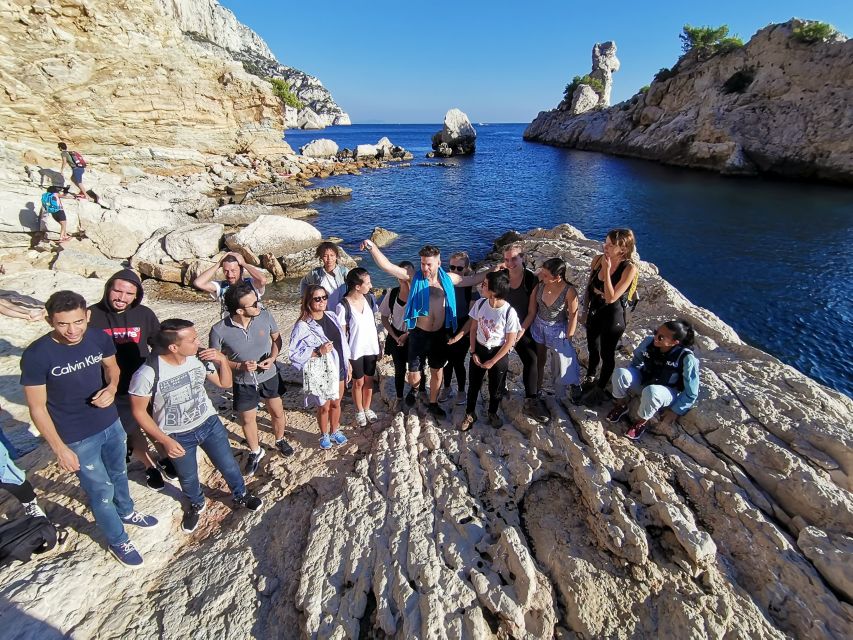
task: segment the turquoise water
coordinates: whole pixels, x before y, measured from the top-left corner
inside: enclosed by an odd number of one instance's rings
[[[853,378],[849,370],[853,345],[851,297],[853,288],[853,190],[841,187],[723,177],[710,173],[662,166],[655,163],[523,142],[524,124],[475,125],[478,131],[477,153],[473,157],[446,160],[452,167],[424,166],[431,136],[441,125],[359,125],[315,131],[287,131],[285,139],[296,149],[314,138],[332,138],[342,147],[375,142],[384,135],[415,154],[411,168],[392,168],[323,180],[323,185],[340,184],[353,188],[353,198],[314,202],[321,215],[313,223],[326,235],[341,236],[348,252],[378,224],[399,232],[402,237],[386,251],[392,260],[412,259],[425,241],[440,245],[445,253],[465,248],[476,259],[483,256],[502,232],[571,223],[591,238],[602,239],[609,229],[626,225],[636,232],[641,257],[658,265],[662,275],[692,301],[713,311],[749,342],[833,388],[853,396]]]

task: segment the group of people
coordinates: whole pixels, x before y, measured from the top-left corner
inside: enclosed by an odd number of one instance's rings
[[[83,183],[84,174],[87,166],[86,159],[78,152],[70,149],[64,141],[57,144],[61,160],[60,175],[63,175],[67,166],[71,171],[70,181],[79,191],[74,195],[70,195],[70,186],[51,184],[41,196],[41,216],[49,215],[60,227],[59,243],[67,242],[70,238],[67,228],[67,216],[62,204],[62,197],[72,197],[78,200],[90,200],[99,204],[99,197],[93,190],[87,190]]]
[[[691,349],[694,329],[684,320],[666,322],[638,346],[630,366],[615,369],[615,352],[626,325],[626,309],[637,280],[633,233],[625,228],[609,232],[602,251],[592,262],[584,296],[566,279],[566,262],[556,257],[546,260],[536,272],[527,268],[522,244],[504,246],[503,261],[487,271],[473,273],[467,253],[453,253],[445,271],[438,246],[426,245],[419,251],[420,268],[407,260],[394,265],[371,240],[361,243],[378,267],[398,281],[377,303],[368,270],[343,267],[337,245],[323,241],[316,250],[321,264],[302,279],[300,311],[289,338],[289,361],[302,374],[304,405],[315,409],[323,450],[348,442],[341,423],[341,402],[350,383],[357,427],[379,420],[372,407],[374,380],[381,351],[377,312],[386,331],[384,351],[394,363],[395,412],[415,405],[422,394],[430,414],[439,421],[447,417],[446,403],[453,398],[466,409],[459,427],[464,432],[476,424],[478,399],[484,382],[488,383],[487,423],[495,428],[501,427],[500,404],[505,394],[510,351],[515,350],[522,362],[525,414],[542,423],[551,417],[541,395],[549,353],[555,394],[578,403],[599,404],[610,381],[614,404],[606,419],[616,423],[628,414],[627,394],[640,393],[639,414],[625,435],[639,439],[651,418],[661,410],[664,423],[690,410],[698,396],[698,362]],[[205,508],[196,457],[200,447],[229,485],[235,507],[261,508],[262,500],[247,490],[244,478],[254,476],[265,454],[258,435],[257,411],[262,400],[269,414],[277,452],[286,457],[295,452],[285,437],[283,338],[274,316],[262,305],[266,282],[263,272],[250,265],[237,253],[228,254],[193,282],[221,304],[222,319],[211,327],[205,349],[192,322],[181,319],[160,320],[143,302],[143,283],[134,271],[123,269],[107,281],[102,300],[91,307],[74,291],[57,291],[44,305],[51,331],[35,341],[23,352],[21,382],[33,422],[55,454],[62,470],[76,473],[111,552],[126,566],[140,566],[143,559],[125,531],[126,526],[153,527],[158,520],[135,510],[128,488],[127,467],[131,454],[144,465],[148,487],[164,489],[163,476],[178,480],[186,499],[181,526],[186,533],[194,531]],[[237,465],[225,428],[204,388],[205,381],[233,391],[233,405],[249,447],[243,471]],[[586,325],[589,360],[583,380],[573,341],[579,323]],[[27,505],[36,504],[30,490],[16,492]],[[3,488],[23,474],[3,475]],[[225,279],[213,279],[220,268]]]

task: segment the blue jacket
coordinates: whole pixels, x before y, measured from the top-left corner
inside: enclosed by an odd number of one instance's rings
[[[429,283],[422,271],[418,270],[413,279],[405,311],[404,321],[409,330],[415,328],[417,317],[428,316],[430,311],[429,298]],[[438,272],[438,280],[445,294],[445,318],[444,327],[457,331],[456,297],[453,282],[443,268],[439,267]]]
[[[20,485],[25,481],[25,473],[13,463],[8,451],[4,445],[0,442],[0,482],[7,484]]]
[[[683,389],[676,397],[673,403],[668,408],[680,416],[685,415],[697,402],[699,390],[699,365],[698,360],[692,352],[687,352],[684,356],[682,367],[682,377]],[[638,370],[642,371],[644,360],[643,356],[647,349],[654,344],[654,336],[647,336],[640,344],[634,352],[631,365]]]

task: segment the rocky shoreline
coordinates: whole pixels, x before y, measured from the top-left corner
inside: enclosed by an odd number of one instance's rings
[[[46,445],[21,458],[51,517],[75,530],[66,548],[26,565],[9,567],[1,591],[5,637],[180,637],[201,629],[210,637],[264,637],[290,629],[300,637],[668,637],[843,638],[850,627],[853,584],[849,571],[853,531],[851,401],[741,341],[733,330],[711,313],[692,304],[659,276],[653,264],[641,263],[641,303],[632,318],[618,359],[662,321],[685,316],[697,327],[702,389],[698,406],[668,431],[656,426],[642,443],[631,443],[598,412],[547,398],[553,420],[539,425],[521,414],[520,362],[512,355],[509,399],[504,401],[505,424],[498,431],[480,424],[467,433],[456,431],[461,406],[440,425],[421,407],[407,417],[387,412],[394,394],[390,363],[382,362],[380,422],[366,429],[346,429],[351,444],[329,452],[319,450],[313,415],[300,409],[300,383],[295,374],[284,401],[298,453],[288,461],[274,456],[252,486],[269,505],[258,513],[230,513],[222,480],[204,465],[212,508],[194,535],[181,535],[177,485],[160,494],[145,488],[141,469],[131,466],[132,493],[140,509],[160,516],[164,524],[134,536],[147,562],[142,570],[116,578],[115,564],[91,536],[97,537],[79,488],[59,470]],[[45,328],[9,319],[0,353],[3,428],[15,442],[24,443],[29,422],[17,378],[20,351]],[[534,230],[521,236],[534,263],[558,254],[568,261],[570,279],[581,284],[598,245],[566,224],[551,230]],[[0,276],[0,287],[43,301],[52,290],[72,287],[92,302],[100,298],[104,278],[21,265],[17,273]],[[200,298],[176,302],[169,296],[169,284],[146,281],[146,299],[160,317],[186,317],[205,330],[218,318],[218,306]],[[214,398],[227,423],[239,457],[246,454],[225,393]],[[269,303],[286,337],[296,318],[296,305]],[[264,445],[272,444],[266,414],[259,417]],[[3,511],[13,514],[16,502],[4,494],[0,498]],[[577,344],[582,363],[587,357],[581,328]],[[352,404],[345,404],[343,424],[352,425]],[[88,589],[67,589],[85,579]]]

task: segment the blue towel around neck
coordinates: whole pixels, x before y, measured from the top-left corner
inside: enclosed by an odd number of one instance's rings
[[[414,329],[418,317],[429,315],[429,283],[422,271],[418,270],[415,275],[412,282],[405,311],[404,320],[408,330]],[[453,282],[443,268],[439,267],[438,272],[438,280],[445,294],[445,328],[452,328],[453,332],[457,330],[457,320],[455,292]]]

